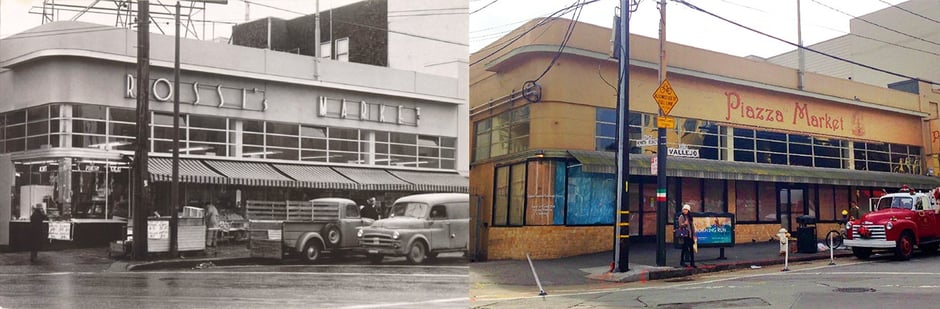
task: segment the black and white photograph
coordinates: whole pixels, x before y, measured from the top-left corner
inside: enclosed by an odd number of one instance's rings
[[[464,308],[468,307],[470,246],[468,37],[469,9],[467,0],[3,0],[0,4],[0,187],[10,195],[0,199],[0,308]]]

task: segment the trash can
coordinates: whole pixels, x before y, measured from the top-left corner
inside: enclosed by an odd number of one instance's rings
[[[797,253],[814,253],[818,252],[816,232],[816,223],[817,221],[815,217],[807,215],[803,215],[796,218],[798,225],[796,236],[797,238]]]

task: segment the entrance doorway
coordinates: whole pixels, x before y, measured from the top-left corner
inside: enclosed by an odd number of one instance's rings
[[[791,232],[798,227],[796,220],[797,217],[807,214],[807,209],[806,188],[797,186],[779,186],[778,189],[779,203],[778,212],[780,216],[781,227],[782,226]]]

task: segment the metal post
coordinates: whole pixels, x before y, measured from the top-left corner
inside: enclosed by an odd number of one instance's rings
[[[619,67],[619,74],[620,78],[618,86],[617,157],[618,166],[617,183],[617,207],[614,246],[614,270],[618,272],[629,272],[629,197],[628,193],[629,171],[629,80],[629,24],[630,0],[622,0],[620,10],[620,32],[619,37],[620,45],[613,48],[620,48]]]
[[[149,97],[150,93],[148,85],[150,72],[149,61],[149,25],[150,21],[149,6],[149,0],[139,0],[138,5],[138,14],[137,18],[138,26],[137,59],[137,78],[136,82],[137,92],[137,130],[134,166],[135,174],[133,183],[134,193],[134,206],[135,210],[133,221],[133,257],[138,260],[145,259],[148,253],[147,238],[147,217],[150,212],[148,207],[149,203],[146,185],[149,175],[148,170],[149,134]]]
[[[179,1],[176,2],[176,17],[174,63],[174,78],[173,95],[174,99],[173,134],[172,180],[171,187],[170,208],[171,218],[169,223],[170,253],[170,257],[178,257],[178,234],[179,186],[179,112],[179,95],[180,73],[180,14],[181,6]]]
[[[541,284],[530,257],[528,253],[526,253],[527,259],[529,264],[535,280],[539,288],[540,292],[539,291],[539,296],[544,296],[548,294],[544,291],[544,290]]]
[[[785,255],[785,265],[783,269],[780,271],[789,271],[788,262],[790,248],[789,245],[789,237],[787,236],[783,239],[785,239],[785,248],[786,246]]]
[[[834,243],[833,238],[830,233],[829,241],[830,261],[829,265],[835,265],[834,260],[834,250],[835,248],[833,246]]]
[[[802,36],[801,13],[801,0],[797,0],[797,12],[798,34],[798,73],[798,89],[803,91],[804,87],[805,56],[803,46]]]
[[[666,174],[667,166],[666,162],[667,160],[666,129],[657,124],[658,128],[657,172],[657,223],[656,229],[657,247],[656,262],[658,266],[666,266],[666,250],[665,227],[667,220],[667,181]],[[665,49],[666,35],[666,0],[660,0],[660,12],[661,12],[659,41],[660,45],[660,55],[659,78],[660,85],[666,78],[666,53]],[[660,108],[659,116],[666,116]]]

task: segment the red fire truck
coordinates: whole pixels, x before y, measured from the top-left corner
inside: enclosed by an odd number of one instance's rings
[[[851,247],[855,256],[861,259],[867,259],[875,250],[894,251],[896,259],[908,260],[913,253],[915,246],[924,252],[933,253],[940,247],[940,216],[938,204],[940,197],[940,188],[935,189],[928,192],[917,192],[904,185],[899,192],[884,195],[879,199],[875,209],[858,219],[847,223],[845,245]]]

